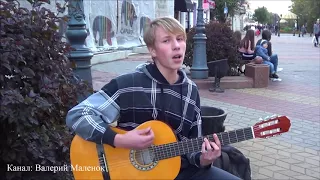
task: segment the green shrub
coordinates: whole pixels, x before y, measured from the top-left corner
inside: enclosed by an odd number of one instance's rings
[[[219,23],[212,21],[211,22],[205,25],[205,33],[207,37],[206,46],[207,63],[208,62],[223,59],[228,59],[228,62],[231,67],[234,67],[237,56],[237,43],[235,39],[234,37],[233,39],[233,32],[230,28],[230,27],[223,23]],[[187,39],[186,56],[184,62],[184,64],[191,67],[192,66],[193,58],[194,42],[193,38],[195,34],[195,27],[193,27],[189,32],[187,35]]]
[[[57,23],[61,20],[53,12],[41,6],[43,2],[28,0],[32,5],[32,9],[20,8],[19,1],[5,0],[0,2],[1,37],[0,52],[1,59],[0,68],[0,125],[1,148],[0,151],[0,165],[5,168],[0,174],[1,179],[71,179],[72,171],[60,171],[56,173],[50,172],[36,172],[35,165],[54,166],[70,165],[69,158],[69,149],[72,137],[65,125],[65,117],[68,110],[73,106],[78,103],[77,99],[78,95],[83,95],[91,91],[86,84],[76,78],[73,73],[68,60],[65,54],[71,50],[68,44],[61,42],[61,36],[59,36]],[[11,164],[14,166],[33,166],[33,172],[10,172],[8,168]],[[59,10],[65,8],[58,5]]]

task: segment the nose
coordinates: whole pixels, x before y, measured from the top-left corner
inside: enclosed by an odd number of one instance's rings
[[[174,50],[180,50],[180,44],[178,40],[176,39],[175,38],[172,42],[173,51]]]

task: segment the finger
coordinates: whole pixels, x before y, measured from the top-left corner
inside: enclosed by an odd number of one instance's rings
[[[142,129],[138,129],[137,132],[140,136],[141,135],[148,133],[151,129],[149,126],[148,128]]]
[[[212,142],[210,142],[211,145],[215,151],[219,151],[220,149],[217,145],[216,143]]]
[[[221,148],[221,143],[217,135],[215,134],[213,135],[215,143],[219,148],[220,150]]]
[[[206,148],[208,151],[212,150],[212,148],[209,141],[207,141],[209,140],[205,138],[205,142]]]
[[[154,133],[152,129],[151,128],[148,134],[149,135],[153,137],[154,137]]]
[[[201,152],[204,153],[206,152],[206,146],[204,141],[202,144]]]
[[[150,140],[152,143],[155,137],[154,132],[151,130],[150,130],[148,135],[147,135],[150,139]]]
[[[142,141],[147,143],[148,142],[153,142],[154,138],[154,135],[152,135],[148,134],[150,135],[145,135],[141,136]]]

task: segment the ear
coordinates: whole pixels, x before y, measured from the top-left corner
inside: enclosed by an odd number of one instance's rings
[[[152,47],[148,47],[148,49],[152,57],[156,57],[156,52],[154,48]]]

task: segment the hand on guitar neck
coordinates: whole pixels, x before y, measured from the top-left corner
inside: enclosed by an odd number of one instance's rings
[[[206,166],[212,164],[221,154],[221,144],[219,140],[219,139],[215,133],[213,136],[215,142],[210,141],[206,138],[204,138],[204,142],[203,142],[201,151],[200,160],[200,165],[202,166]]]
[[[136,129],[126,132],[128,133],[122,134],[118,134],[115,136],[114,143],[115,147],[119,148],[123,148],[130,149],[139,150],[144,149],[150,147],[153,143],[154,137],[154,133],[150,127],[147,128],[143,129]]]

